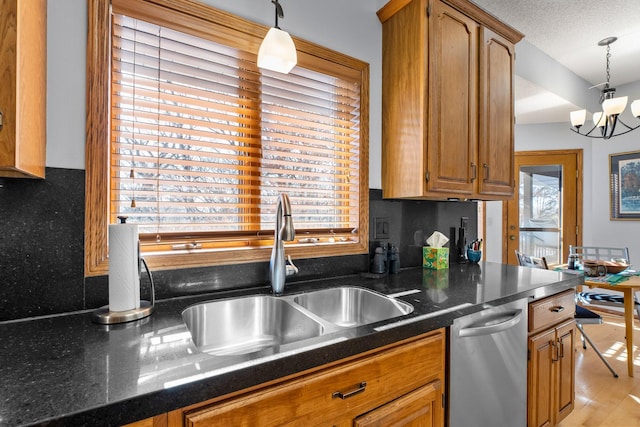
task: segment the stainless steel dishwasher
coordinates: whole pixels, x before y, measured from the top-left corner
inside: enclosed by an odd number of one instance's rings
[[[484,310],[455,320],[450,330],[450,377],[449,400],[449,427],[525,427],[527,423],[527,299],[517,301]]]

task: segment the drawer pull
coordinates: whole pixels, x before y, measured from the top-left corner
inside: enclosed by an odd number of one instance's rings
[[[340,391],[337,391],[332,394],[332,398],[339,398],[343,400],[344,400],[357,394],[364,392],[367,384],[366,382],[361,382],[356,389],[349,391],[344,393]]]
[[[555,306],[551,308],[550,307],[550,311],[554,312],[559,313],[565,310],[563,306]]]

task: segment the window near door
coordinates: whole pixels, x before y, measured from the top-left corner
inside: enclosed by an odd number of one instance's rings
[[[561,195],[562,185],[562,165],[545,165],[543,166],[522,166],[519,173],[520,251],[526,254],[538,257],[545,257],[548,263],[556,264],[561,262],[559,251],[561,247],[562,199]]]
[[[368,185],[367,151],[368,105],[368,64],[323,48],[296,40],[300,64],[288,75],[258,69],[255,63],[257,50],[266,28],[192,1],[175,0],[167,8],[145,0],[91,0],[89,10],[90,23],[88,66],[88,139],[87,152],[86,275],[106,273],[106,226],[124,215],[139,226],[143,253],[152,266],[165,268],[268,260],[275,219],[275,202],[280,191],[289,193],[298,239],[286,249],[292,256],[307,257],[362,253],[367,251]]]

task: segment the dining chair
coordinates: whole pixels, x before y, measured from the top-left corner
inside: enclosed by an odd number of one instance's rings
[[[544,269],[548,269],[548,265],[545,257],[536,257],[525,254],[516,250],[515,253],[518,260],[519,265],[528,267]]]
[[[584,331],[583,324],[603,324],[602,317],[596,313],[586,308],[576,304],[576,311],[574,315],[577,328],[580,332],[583,349],[587,349],[586,343],[588,342],[600,359],[610,371],[615,378],[618,378],[618,375],[593,342]],[[516,250],[516,257],[520,266],[542,269],[548,269],[548,265],[546,261],[545,257],[535,257],[524,254]],[[576,295],[576,299],[578,299],[577,294]]]
[[[627,264],[630,264],[630,260],[628,248],[624,247],[619,248],[611,247],[572,246],[571,246],[570,245],[569,255],[575,255],[581,265],[585,259],[592,260],[607,261],[616,260],[623,261]],[[613,293],[597,292],[593,290],[578,292],[577,296],[578,301],[584,304],[605,306],[620,307],[624,307],[624,299],[621,293]],[[637,296],[634,294],[634,306],[638,317],[640,320],[640,302]]]
[[[583,326],[585,324],[602,324],[603,322],[602,317],[596,313],[580,305],[576,305],[576,313],[575,315],[576,325],[581,334],[581,340],[584,351],[587,349],[586,342],[592,347],[598,356],[607,367],[615,378],[618,378],[618,375],[596,346],[584,331]]]

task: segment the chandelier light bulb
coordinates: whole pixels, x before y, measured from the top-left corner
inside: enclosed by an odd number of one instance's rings
[[[586,116],[586,110],[582,109],[584,110],[579,110],[570,112],[570,117],[572,126],[578,128],[585,124]]]
[[[602,103],[604,113],[608,116],[617,115],[622,113],[626,107],[628,100],[628,96],[622,96],[624,97],[619,97],[607,99]]]
[[[631,104],[631,110],[634,117],[639,118],[640,118],[640,99],[636,100],[634,100]]]

